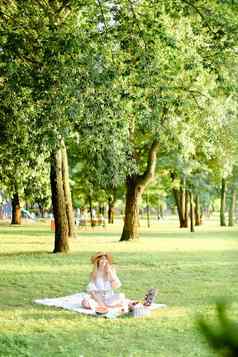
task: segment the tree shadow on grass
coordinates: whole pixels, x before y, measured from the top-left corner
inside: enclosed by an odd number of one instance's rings
[[[77,232],[79,237],[103,237],[107,236],[109,237],[113,236],[118,237],[118,239],[120,238],[121,234],[120,232],[109,232],[111,231],[97,232],[93,231],[91,232],[79,231]]]
[[[196,238],[203,239],[212,239],[216,238],[221,239],[233,239],[237,238],[237,231],[221,231],[217,230],[211,231],[199,231],[191,233],[189,230],[180,230],[178,227],[178,230],[174,232],[175,231],[167,232],[159,232],[159,228],[157,232],[151,232],[142,230],[140,234],[140,238],[155,238],[159,239],[163,238],[170,239],[192,239]],[[100,232],[84,232],[78,231],[79,237],[92,237],[96,238],[105,237],[118,237],[118,243],[122,232],[112,232],[108,231]]]
[[[192,239],[196,238],[209,240],[210,239],[237,239],[237,231],[229,231],[229,230],[225,232],[223,231],[200,231],[191,233],[191,232],[187,230],[188,231],[168,232],[142,232],[141,235],[142,238],[155,238],[159,239],[163,238],[170,239]]]
[[[25,230],[21,228],[22,229],[11,231],[10,229],[6,230],[1,230],[0,228],[0,235],[10,235],[30,236],[32,237],[37,236],[37,237],[44,236],[52,236],[54,233],[49,230],[33,230],[25,229]]]
[[[0,257],[19,257],[23,256],[26,257],[39,256],[37,257],[44,256],[48,256],[52,254],[54,252],[52,251],[45,251],[41,250],[43,251],[30,251],[22,252],[0,253]]]

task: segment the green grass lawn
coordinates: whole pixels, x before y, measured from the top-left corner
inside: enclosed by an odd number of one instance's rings
[[[121,226],[117,224],[104,230],[100,228],[90,231],[79,232],[79,238],[71,241],[71,253],[67,255],[52,255],[54,237],[47,223],[27,224],[20,227],[11,227],[7,224],[0,224],[0,357],[30,357],[129,356],[164,356],[168,357],[183,356],[215,356],[196,327],[196,318],[200,313],[213,321],[215,317],[214,303],[221,297],[225,297],[231,302],[229,314],[233,319],[238,319],[238,258],[238,228],[221,228],[213,224],[206,224],[191,235],[188,230],[179,230],[174,222],[153,224],[150,230],[142,225],[141,239],[137,242],[119,242]],[[85,289],[91,269],[90,256],[100,250],[111,251],[114,256],[118,274],[123,284],[122,291],[130,298],[142,298],[149,287],[157,287],[160,292],[156,302],[168,304],[166,309],[154,312],[151,316],[140,319],[125,317],[112,320],[83,316],[74,312],[33,304],[33,300],[38,298],[57,297],[79,292]]]

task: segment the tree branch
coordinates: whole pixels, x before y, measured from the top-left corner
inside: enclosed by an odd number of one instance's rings
[[[160,144],[158,140],[155,139],[152,144],[148,154],[147,167],[143,175],[140,176],[138,181],[139,185],[145,186],[146,185],[151,181],[154,179],[156,166],[157,156]]]
[[[109,32],[109,30],[107,25],[106,20],[103,9],[101,2],[101,0],[96,1],[98,2],[101,14],[103,21],[106,31],[107,35]],[[114,56],[112,50],[110,50],[112,61],[114,63],[115,63]]]
[[[130,5],[131,10],[133,15],[133,17],[135,21],[135,22],[140,34],[142,34],[142,33],[137,17],[134,9],[131,0],[128,0],[128,2]],[[147,47],[147,46],[143,36],[140,37],[142,38],[144,44],[144,48],[146,51]]]
[[[183,0],[181,1],[192,7],[200,16],[204,21],[207,26],[212,33],[214,33],[207,20],[205,16],[194,4],[194,3],[187,0]]]
[[[100,0],[98,0],[98,2],[101,14],[105,28],[107,33],[108,33],[108,29],[104,13],[102,5]]]
[[[2,15],[12,20],[13,20],[14,23],[15,21],[14,17],[10,16],[11,15],[5,14],[1,9],[0,11],[0,15]]]
[[[200,97],[201,96],[202,96],[208,99],[211,99],[208,96],[198,90],[196,90],[185,88],[181,86],[182,87],[178,86],[173,88],[178,89],[179,89],[185,92],[189,93],[195,102],[197,106],[200,110],[204,110],[203,109],[199,104],[197,100],[197,98],[195,94],[198,93]]]
[[[39,0],[34,0],[35,3],[45,11],[46,11],[48,6],[47,5],[43,0],[44,5],[43,3],[42,5],[42,2]]]
[[[62,4],[58,10],[57,11],[58,15],[63,9],[65,9],[70,5],[70,1],[66,0],[63,0]]]
[[[28,62],[29,62],[38,66],[42,66],[42,63],[39,62],[25,55],[20,55],[20,57]]]
[[[198,109],[203,110],[203,109],[199,104],[196,97],[192,92],[191,95],[195,102],[198,108]]]

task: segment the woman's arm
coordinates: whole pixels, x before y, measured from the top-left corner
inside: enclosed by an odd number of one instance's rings
[[[110,266],[108,268],[108,276],[109,280],[111,283],[111,285],[113,289],[115,288],[119,288],[121,285],[121,283],[118,277],[117,276],[115,269]]]

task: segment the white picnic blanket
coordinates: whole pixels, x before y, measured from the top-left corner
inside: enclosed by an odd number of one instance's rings
[[[41,304],[49,306],[53,306],[58,307],[65,309],[71,310],[77,312],[88,315],[96,315],[95,311],[94,311],[90,309],[86,309],[82,307],[81,303],[83,299],[87,294],[83,292],[79,293],[78,293],[71,295],[62,297],[54,298],[50,298],[40,299],[34,300],[34,303]],[[154,310],[162,308],[164,308],[168,305],[162,304],[153,304],[147,309],[152,310]],[[115,310],[117,310],[116,307]]]

